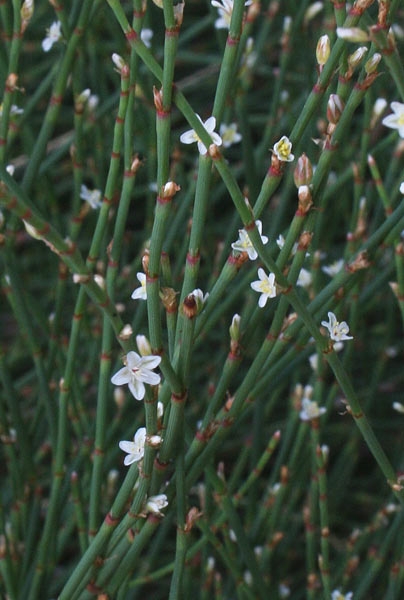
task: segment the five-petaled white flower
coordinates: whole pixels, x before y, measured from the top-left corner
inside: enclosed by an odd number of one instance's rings
[[[246,230],[241,228],[239,231],[239,239],[232,243],[231,246],[233,249],[239,252],[247,252],[248,256],[250,260],[254,260],[258,257],[258,253],[256,251],[252,243]],[[258,219],[255,224],[260,235],[262,243],[265,244],[268,242],[268,238],[262,235],[262,222]]]
[[[218,9],[219,17],[215,22],[215,28],[218,29],[222,28],[229,29],[233,10],[233,0],[221,0],[221,2],[215,0],[211,0],[211,5]],[[245,2],[245,6],[249,6],[252,2],[252,0],[248,0]]]
[[[344,260],[343,259],[339,259],[330,264],[330,265],[322,267],[322,271],[331,277],[333,277],[342,269],[344,264]]]
[[[198,288],[195,288],[191,293],[194,297],[197,304],[198,310],[198,311],[202,309],[207,300],[209,296],[209,292],[208,292],[204,294],[202,290]]]
[[[291,162],[294,160],[294,156],[291,152],[292,148],[292,144],[287,136],[283,136],[273,147],[273,151],[279,160],[285,162]]]
[[[258,274],[259,280],[253,282],[252,281],[250,285],[253,290],[261,293],[258,303],[261,308],[265,306],[268,298],[272,298],[276,297],[275,275],[271,272],[268,277],[263,269],[259,267]]]
[[[80,198],[86,201],[90,204],[91,208],[95,209],[99,208],[102,204],[101,199],[101,191],[97,189],[91,190],[85,185],[82,183],[80,193]]]
[[[332,592],[331,600],[352,600],[353,596],[353,592],[349,592],[345,594],[343,594],[337,589]]]
[[[329,311],[328,313],[329,322],[323,321],[322,320],[321,324],[328,329],[331,339],[337,342],[354,339],[353,337],[347,335],[349,331],[349,327],[345,321],[339,323],[336,318],[335,314]]]
[[[47,35],[42,42],[42,48],[44,52],[48,52],[52,48],[53,44],[60,40],[62,36],[61,29],[61,21],[55,21],[47,30]]]
[[[139,272],[136,276],[141,285],[140,287],[136,288],[133,292],[131,296],[132,299],[136,299],[147,300],[146,279],[146,275],[143,273]]]
[[[141,40],[147,48],[151,48],[151,40],[153,36],[153,31],[150,29],[146,28],[141,30],[141,35],[140,33]]]
[[[221,124],[220,129],[220,135],[222,139],[223,143],[223,147],[226,148],[241,141],[242,136],[237,130],[237,123],[230,123],[229,125]]]
[[[145,393],[145,388],[144,383],[152,385],[158,385],[161,380],[161,376],[151,371],[159,365],[162,357],[153,355],[141,357],[135,351],[130,351],[126,356],[125,364],[127,365],[122,368],[111,378],[111,382],[115,385],[123,385],[128,384],[130,392],[138,400],[143,400]]]
[[[207,153],[207,149],[205,145],[193,129],[191,129],[183,133],[180,137],[180,141],[185,144],[189,144],[197,142],[200,154],[204,155]],[[212,138],[212,142],[218,146],[222,145],[222,140],[220,136],[213,131],[216,125],[216,118],[213,116],[209,117],[204,123],[201,118],[197,113],[197,117],[207,132]]]
[[[160,516],[164,516],[161,510],[167,506],[168,506],[168,502],[166,494],[159,494],[159,495],[148,497],[146,504],[146,511],[147,511]]]
[[[20,108],[16,105],[12,103],[10,110],[10,116],[18,115],[23,113],[24,111],[24,109]],[[3,110],[3,106],[1,102],[0,104],[0,117],[2,116]]]
[[[299,414],[301,420],[306,421],[312,420],[317,418],[326,412],[326,407],[319,407],[317,402],[313,401],[306,397],[304,397],[302,401],[302,409]]]
[[[127,466],[142,459],[144,455],[144,447],[146,439],[146,428],[141,426],[136,432],[134,436],[133,441],[119,441],[119,448],[128,454],[124,460],[124,465]]]
[[[397,129],[399,134],[401,138],[404,138],[404,104],[399,102],[392,102],[390,106],[394,113],[389,115],[382,120],[382,124],[388,127],[393,129]]]

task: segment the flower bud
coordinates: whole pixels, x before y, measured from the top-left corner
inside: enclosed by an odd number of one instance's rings
[[[310,160],[304,152],[298,159],[296,167],[294,171],[294,181],[297,188],[304,185],[310,185],[312,179],[313,173],[312,165]]]
[[[240,322],[241,318],[239,314],[235,314],[232,319],[232,323],[229,329],[231,340],[234,341],[238,342],[238,341],[240,337]]]
[[[114,396],[114,400],[118,408],[121,409],[124,403],[125,399],[125,395],[124,391],[122,387],[115,387],[113,394]]]
[[[315,17],[323,8],[323,2],[319,1],[315,2],[309,6],[305,13],[304,18],[304,23],[305,25]]]
[[[337,36],[342,39],[353,42],[358,42],[360,43],[369,41],[369,36],[367,32],[357,27],[347,28],[337,27]]]
[[[118,337],[120,340],[129,340],[131,337],[133,333],[133,330],[130,324],[126,324],[122,329],[119,334]]]
[[[285,16],[283,22],[283,33],[286,34],[290,34],[292,23],[292,18],[289,16]]]
[[[158,112],[163,112],[163,111],[162,90],[158,90],[154,85],[153,88],[153,95],[154,103],[155,107]]]
[[[324,35],[319,38],[316,49],[316,55],[317,63],[322,66],[327,62],[330,55],[330,41],[328,35]]]
[[[368,75],[374,73],[377,69],[379,63],[381,59],[381,54],[379,53],[374,53],[374,54],[365,64],[365,70]]]
[[[197,315],[198,311],[198,307],[196,299],[193,294],[190,294],[184,299],[183,304],[183,310],[184,314],[188,319],[192,319],[193,318]]]
[[[170,198],[172,198],[181,188],[175,182],[171,181],[168,181],[162,188],[161,193],[161,197],[165,199]]]
[[[118,72],[121,73],[122,69],[126,66],[126,64],[124,60],[119,54],[115,53],[113,53],[112,56],[112,60]]]
[[[365,46],[361,46],[355,50],[355,52],[348,56],[348,63],[350,68],[353,69],[357,67],[365,55],[368,51],[368,48]]]
[[[312,205],[312,197],[310,189],[308,185],[303,185],[298,188],[298,200],[299,198],[298,206],[298,210],[301,215],[306,215],[310,209]]]
[[[173,8],[174,12],[174,16],[177,27],[181,27],[183,20],[183,11],[184,13],[185,2],[184,2],[176,4]]]
[[[388,103],[387,102],[384,98],[378,98],[375,102],[372,113],[372,123],[380,118],[386,108]]]
[[[21,18],[21,28],[22,32],[24,32],[30,21],[32,17],[34,9],[34,0],[24,0],[23,4],[22,4],[20,12]]]
[[[337,124],[344,109],[344,103],[341,99],[337,94],[331,94],[327,106],[327,118],[329,122],[333,124]]]
[[[88,88],[84,90],[76,97],[76,104],[84,104],[89,98],[91,94],[91,90]]]
[[[99,274],[95,274],[94,277],[94,279],[98,286],[104,290],[106,289],[106,284],[105,280],[103,276]]]
[[[35,239],[39,240],[42,238],[41,237],[36,228],[29,224],[27,221],[23,220],[24,226],[28,234]]]
[[[152,351],[150,343],[146,336],[142,335],[137,335],[136,338],[136,342],[139,352],[141,356],[148,356],[152,354]]]

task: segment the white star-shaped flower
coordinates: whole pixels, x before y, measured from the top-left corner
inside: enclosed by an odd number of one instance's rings
[[[261,293],[258,304],[261,308],[265,306],[268,298],[272,298],[276,297],[275,275],[271,272],[268,277],[263,269],[259,267],[258,274],[259,280],[253,282],[252,281],[250,285],[253,290]]]
[[[140,287],[136,288],[133,292],[131,296],[131,298],[137,300],[135,299],[147,300],[146,279],[146,275],[143,273],[139,272],[136,276],[141,285]]]
[[[339,323],[336,318],[335,314],[329,311],[328,313],[329,322],[323,321],[322,320],[321,324],[328,329],[331,339],[337,342],[354,339],[353,337],[347,335],[349,331],[349,327],[345,321]]]
[[[220,129],[220,135],[222,139],[223,143],[223,147],[226,148],[241,141],[242,136],[237,130],[237,123],[230,123],[229,125],[221,124]]]
[[[317,401],[311,401],[308,397],[304,397],[302,401],[302,409],[299,414],[301,420],[306,421],[312,420],[317,418],[326,412],[326,407],[319,407]]]
[[[164,516],[161,510],[167,506],[168,506],[168,502],[166,494],[158,494],[160,495],[153,496],[148,498],[146,503],[146,507],[145,507],[147,511],[160,516]]]
[[[231,246],[233,249],[239,252],[247,252],[248,256],[250,260],[255,260],[258,256],[258,255],[252,243],[246,230],[241,228],[239,231],[239,239],[232,243]],[[262,243],[265,244],[268,242],[268,237],[262,235],[262,222],[258,219],[255,224],[260,235]]]
[[[126,356],[126,365],[111,377],[111,382],[115,385],[123,385],[128,384],[130,392],[138,400],[143,400],[145,393],[145,388],[144,383],[152,385],[158,385],[161,380],[161,376],[151,371],[159,365],[162,357],[153,355],[141,357],[134,351],[130,351]]]
[[[331,600],[352,600],[353,596],[353,592],[349,592],[345,594],[343,594],[338,590],[334,590],[332,593]]]
[[[99,208],[102,204],[101,199],[101,191],[97,189],[91,190],[85,185],[82,183],[80,193],[80,198],[86,201],[90,204],[91,208],[95,209]]]
[[[333,277],[342,269],[344,265],[344,261],[343,259],[339,259],[330,264],[330,265],[322,267],[322,271],[331,277]]]
[[[147,48],[151,48],[151,40],[153,37],[153,31],[150,29],[146,28],[141,30],[141,35],[140,33],[141,40]]]
[[[392,102],[390,106],[394,113],[389,115],[382,120],[382,124],[388,127],[393,129],[397,129],[399,134],[401,138],[404,138],[404,104],[399,102]]]
[[[223,0],[220,2],[216,0],[212,0],[211,3],[212,6],[218,9],[219,17],[216,21],[214,25],[216,29],[224,28],[229,30],[233,7],[233,0]]]
[[[119,448],[127,453],[127,455],[124,460],[124,465],[127,466],[142,459],[144,455],[144,449],[146,438],[146,428],[142,427],[137,430],[134,436],[133,441],[119,441]]]
[[[21,108],[14,104],[12,104],[10,108],[10,116],[19,115],[19,114],[23,114],[24,110],[24,109]],[[2,117],[3,109],[3,105],[4,104],[0,103],[0,117]]]
[[[47,35],[42,42],[42,48],[44,52],[48,52],[52,48],[53,44],[60,40],[62,36],[61,29],[61,21],[56,21],[51,24],[50,29],[47,29]]]
[[[193,129],[183,132],[180,137],[180,141],[185,144],[189,144],[197,142],[200,154],[205,155],[207,152],[207,148]],[[219,146],[222,144],[222,139],[218,134],[213,131],[216,125],[216,121],[215,117],[211,116],[204,123],[201,118],[198,114],[196,116],[202,124],[209,135],[211,136],[213,143]]]
[[[197,304],[198,309],[198,313],[202,309],[207,300],[209,296],[209,292],[208,292],[204,294],[202,290],[198,288],[194,289],[191,293],[194,297]]]
[[[287,136],[283,136],[273,147],[273,151],[279,160],[283,162],[291,162],[294,160],[294,156],[291,152],[292,148],[292,144]]]

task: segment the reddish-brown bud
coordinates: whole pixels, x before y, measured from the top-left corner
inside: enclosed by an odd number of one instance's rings
[[[313,173],[312,165],[310,160],[304,152],[298,159],[296,167],[294,171],[294,181],[297,188],[306,185],[310,185],[312,179]]]
[[[328,101],[327,108],[327,118],[329,122],[333,124],[337,124],[339,120],[344,109],[344,103],[341,99],[337,94],[331,94]]]

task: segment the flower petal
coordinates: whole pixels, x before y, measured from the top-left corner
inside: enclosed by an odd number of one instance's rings
[[[137,379],[133,379],[129,384],[129,389],[136,400],[141,400],[144,398],[145,394],[145,387],[143,383]]]
[[[150,356],[145,356],[141,358],[140,362],[140,366],[143,370],[143,368],[149,369],[151,370],[156,368],[161,362],[161,358],[160,356],[152,355],[148,355]]]
[[[125,466],[128,466],[139,460],[134,454],[129,454],[125,456],[124,463]]]
[[[157,374],[152,371],[145,369],[142,368],[139,373],[139,378],[142,382],[147,383],[151,385],[157,385],[160,383],[161,379],[160,375]]]
[[[207,149],[205,145],[204,145],[202,141],[198,141],[198,149],[200,154],[202,155],[206,155],[207,153]]]
[[[211,134],[214,130],[216,125],[216,118],[213,116],[211,116],[205,121],[204,126],[207,132]]]
[[[127,365],[127,366],[129,370],[136,369],[134,368],[138,368],[141,366],[142,362],[140,355],[133,351],[129,351],[126,357]]]
[[[266,294],[261,294],[261,295],[258,302],[259,307],[261,307],[261,308],[265,306],[268,298],[268,295]]]
[[[119,448],[123,451],[129,454],[131,454],[134,452],[135,446],[134,442],[128,441],[120,441],[119,444]]]
[[[111,381],[114,385],[123,385],[129,383],[131,379],[131,374],[127,367],[125,366],[112,376]]]
[[[189,130],[180,135],[180,141],[185,144],[189,144],[193,143],[198,140],[196,139],[194,130]]]

